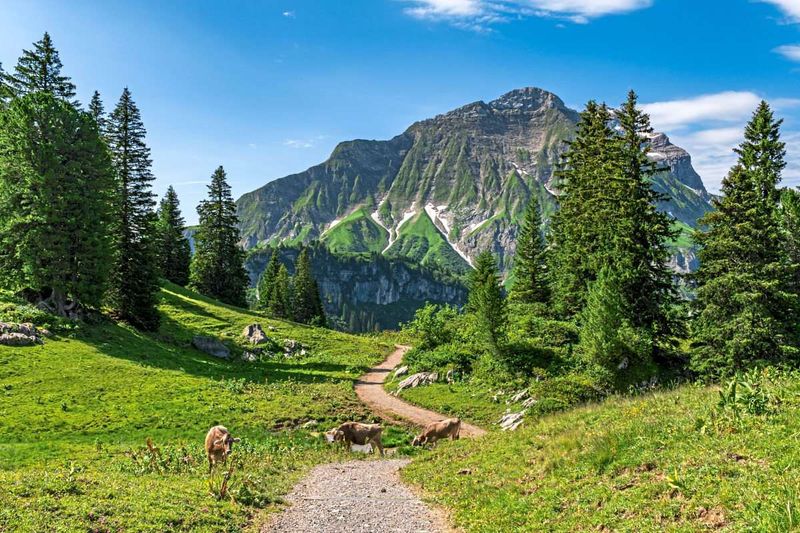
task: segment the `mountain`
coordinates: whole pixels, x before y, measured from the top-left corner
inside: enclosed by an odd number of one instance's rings
[[[319,240],[338,252],[375,252],[389,258],[402,258],[424,265],[433,265],[459,272],[467,271],[472,258],[487,248],[497,255],[503,270],[510,270],[518,227],[527,202],[534,196],[541,201],[545,222],[557,207],[558,184],[553,172],[578,120],[578,112],[567,107],[556,95],[536,87],[514,90],[488,103],[479,101],[410,126],[405,132],[387,141],[354,140],[338,144],[328,160],[300,173],[277,179],[237,200],[243,243],[248,248],[261,244],[294,243]],[[662,163],[665,170],[653,178],[654,187],[669,197],[658,207],[672,214],[684,231],[696,225],[697,219],[710,209],[710,195],[692,166],[689,154],[660,133],[652,135],[652,158]],[[680,270],[691,268],[693,251],[676,243],[675,267]]]

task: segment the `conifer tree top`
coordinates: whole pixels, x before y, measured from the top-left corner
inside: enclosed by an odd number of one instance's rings
[[[49,33],[45,32],[43,38],[35,43],[33,50],[23,50],[23,54],[18,61],[13,73],[7,76],[8,82],[16,96],[40,91],[53,93],[57,98],[69,101],[73,100],[75,96],[75,86],[68,77],[61,74],[62,64],[58,52],[55,48]]]

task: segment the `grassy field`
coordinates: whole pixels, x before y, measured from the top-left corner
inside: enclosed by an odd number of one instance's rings
[[[0,531],[89,531],[240,530],[255,525],[310,465],[342,456],[315,434],[342,419],[370,419],[352,391],[353,379],[392,349],[389,340],[355,336],[264,319],[259,315],[217,303],[170,284],[161,291],[162,328],[151,336],[110,322],[63,332],[41,346],[21,348],[0,347]],[[308,355],[294,359],[275,358],[253,363],[212,359],[189,346],[194,334],[213,335],[225,340],[237,357],[244,347],[241,330],[252,321],[276,328],[266,332],[275,340],[295,339],[307,347]],[[220,422],[244,440],[234,451],[235,468],[226,497],[219,498],[220,476],[209,482],[202,443],[207,428]],[[391,438],[403,442],[405,435],[395,432]],[[146,439],[152,439],[154,449],[147,448]],[[311,420],[311,427],[299,428]]]
[[[387,231],[373,220],[365,207],[355,211],[346,217],[329,231],[325,232],[321,239],[332,252],[346,253],[351,252],[372,252],[381,253],[389,241],[389,236]]]
[[[528,422],[514,433],[494,432],[478,440],[442,444],[435,452],[421,457],[402,472],[406,479],[420,486],[432,501],[452,509],[455,523],[467,531],[692,531],[715,530],[744,531],[788,531],[800,529],[800,376],[764,376],[751,383],[755,391],[721,407],[718,390],[692,385],[637,397],[619,397]]]

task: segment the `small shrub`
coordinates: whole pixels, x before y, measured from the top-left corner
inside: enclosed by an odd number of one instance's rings
[[[738,373],[725,384],[719,394],[718,408],[723,412],[731,412],[734,418],[738,420],[742,413],[757,416],[768,414],[772,409],[774,398],[766,389],[763,378],[757,370],[752,370],[744,374]]]
[[[404,362],[410,366],[414,371],[443,371],[452,370],[458,374],[466,374],[472,371],[473,364],[476,358],[475,353],[469,350],[469,348],[461,345],[451,344],[444,344],[428,350],[420,348],[416,348],[408,352],[404,358]]]
[[[233,394],[239,395],[245,393],[248,387],[248,384],[245,378],[234,378],[230,379],[222,379],[220,382],[224,390]]]
[[[418,341],[418,347],[423,350],[429,350],[451,341],[455,337],[452,329],[453,323],[458,314],[455,308],[448,306],[441,306],[429,303],[417,310],[413,320],[402,325],[402,329],[416,337]]]

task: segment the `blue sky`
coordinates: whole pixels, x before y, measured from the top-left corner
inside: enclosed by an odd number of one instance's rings
[[[652,115],[655,127],[689,150],[708,188],[715,191],[732,161],[730,150],[740,139],[741,128],[760,98],[767,98],[786,121],[784,128],[790,163],[784,182],[800,185],[800,0],[408,0],[116,1],[4,0],[0,6],[0,60],[9,71],[22,51],[48,30],[60,51],[65,73],[73,78],[83,102],[99,89],[109,109],[127,84],[141,109],[153,155],[158,194],[169,184],[176,186],[188,221],[196,220],[194,209],[215,166],[224,165],[236,197],[271,180],[323,161],[338,141],[354,138],[386,139],[401,132],[413,122],[476,100],[489,100],[517,87],[536,86],[551,90],[577,109],[591,98],[617,105],[630,87],[636,90]]]

